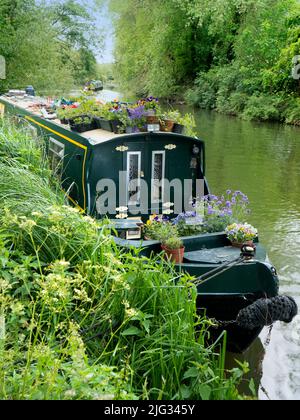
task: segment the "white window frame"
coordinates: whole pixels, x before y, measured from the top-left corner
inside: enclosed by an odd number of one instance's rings
[[[65,154],[65,145],[62,143],[58,141],[52,137],[49,137],[49,151],[50,151],[55,154],[62,159],[64,158]],[[59,152],[58,154],[57,151],[51,148],[51,143],[53,143],[62,148],[63,153],[62,157]]]
[[[52,137],[49,137],[49,151],[50,152],[56,156],[60,159],[60,162],[62,162],[65,156],[65,145],[62,143],[58,141]],[[51,147],[52,144],[54,144],[58,146],[62,149],[61,152],[58,153],[57,151],[52,148]],[[51,159],[51,157],[50,153],[49,153],[50,157]],[[53,168],[52,168],[53,170],[55,169]]]
[[[126,185],[127,191],[127,202],[129,206],[131,205],[133,206],[140,205],[141,197],[141,158],[142,156],[141,151],[134,151],[132,152],[128,152],[127,155],[127,181]],[[139,191],[138,196],[136,201],[130,201],[129,198],[129,184],[130,180],[129,179],[130,173],[129,168],[130,170],[130,157],[135,155],[136,156],[137,154],[138,158],[138,183]]]
[[[151,201],[154,205],[155,204],[163,203],[164,199],[164,189],[165,169],[166,155],[165,151],[162,150],[152,151],[152,160],[151,167],[152,165],[151,174]],[[163,181],[162,188],[162,195],[161,199],[157,199],[155,200],[153,195],[154,193],[154,180],[155,182],[154,175],[154,166],[155,158],[154,160],[156,154],[159,154],[163,156],[162,163],[162,183]]]

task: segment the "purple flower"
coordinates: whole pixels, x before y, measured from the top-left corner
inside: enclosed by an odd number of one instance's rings
[[[218,200],[218,197],[214,195],[209,195],[208,197],[211,201],[215,201]]]
[[[232,192],[229,188],[226,192],[229,196]]]
[[[232,205],[231,201],[226,201],[226,206],[227,208],[231,208],[231,203]]]
[[[185,215],[186,218],[195,217],[196,217],[196,212],[195,211],[193,212],[189,211],[191,212],[186,212]]]
[[[130,119],[134,120],[137,119],[142,119],[140,118],[144,117],[145,108],[144,106],[140,106],[135,108],[130,108],[129,107],[128,112]]]
[[[208,215],[212,215],[215,214],[215,210],[211,207],[213,206],[208,206],[208,207],[207,211]]]
[[[242,201],[246,203],[249,203],[249,200],[247,196],[245,195],[242,197]]]

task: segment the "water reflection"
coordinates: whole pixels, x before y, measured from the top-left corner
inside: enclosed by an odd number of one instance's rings
[[[234,368],[238,367],[238,363],[248,362],[249,366],[249,373],[244,376],[240,386],[239,385],[239,390],[243,395],[247,395],[253,397],[252,393],[249,386],[251,378],[253,378],[256,391],[260,388],[261,381],[263,374],[263,370],[262,365],[265,354],[265,349],[260,338],[257,338],[250,348],[243,354],[227,353],[226,362],[226,369],[230,370]]]
[[[207,177],[212,193],[221,194],[229,188],[243,191],[249,196],[251,203],[252,215],[249,221],[259,229],[261,242],[266,246],[270,259],[276,267],[280,277],[280,293],[293,296],[300,308],[300,129],[276,124],[253,123],[201,110],[196,113],[199,137],[206,141],[207,155]],[[255,342],[245,355],[236,357],[239,360],[248,360],[252,370],[249,376],[254,376],[257,384],[261,384],[259,395],[260,399],[267,399],[266,392],[270,399],[300,399],[300,317],[298,316],[292,324],[276,323],[273,329],[269,346],[265,346],[267,328],[263,331],[260,342]],[[228,355],[229,362],[234,360],[234,355]]]

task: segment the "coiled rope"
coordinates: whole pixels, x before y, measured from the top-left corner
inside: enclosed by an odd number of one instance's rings
[[[251,330],[260,327],[272,325],[275,321],[281,321],[289,324],[298,313],[298,307],[293,297],[281,295],[283,296],[278,296],[268,299],[259,299],[247,307],[240,310],[236,319],[236,324],[243,328]]]

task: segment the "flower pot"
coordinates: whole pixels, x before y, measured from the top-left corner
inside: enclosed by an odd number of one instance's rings
[[[112,129],[115,134],[119,134],[124,131],[124,127],[120,120],[112,120],[111,123]]]
[[[69,125],[72,126],[80,124],[83,122],[84,118],[85,118],[89,117],[85,114],[81,114],[83,115],[79,115],[79,116],[68,119]],[[78,121],[80,122],[77,122]]]
[[[233,247],[241,249],[244,245],[247,245],[252,247],[254,246],[254,242],[252,241],[245,241],[243,242],[231,242],[231,244]]]
[[[134,132],[134,128],[130,126],[127,126],[125,130],[126,132],[126,134],[132,134]]]
[[[159,118],[157,116],[153,115],[154,116],[147,116],[146,119],[147,124],[159,124]]]
[[[173,130],[174,133],[181,134],[183,133],[185,126],[177,123],[174,123]]]
[[[93,130],[97,128],[95,121],[86,115],[82,115],[72,119],[69,119],[69,124],[72,131],[78,132],[80,133]],[[86,117],[87,118],[89,118],[89,122],[85,122]]]
[[[95,125],[91,123],[89,124],[84,123],[81,123],[77,124],[71,124],[70,126],[72,131],[76,132],[81,133],[93,130],[95,129]]]
[[[99,117],[93,117],[93,119],[96,125],[97,129],[101,129],[101,118]]]
[[[168,120],[165,120],[161,121],[161,131],[166,132],[172,132],[174,125],[174,121]]]
[[[105,119],[100,117],[99,119],[100,127],[101,129],[106,131],[113,132],[113,128],[111,122],[111,121]]]
[[[162,250],[165,252],[165,255],[167,259],[177,264],[182,264],[183,262],[184,257],[185,247],[179,248],[180,249],[171,250],[166,247],[163,245],[161,245]]]

